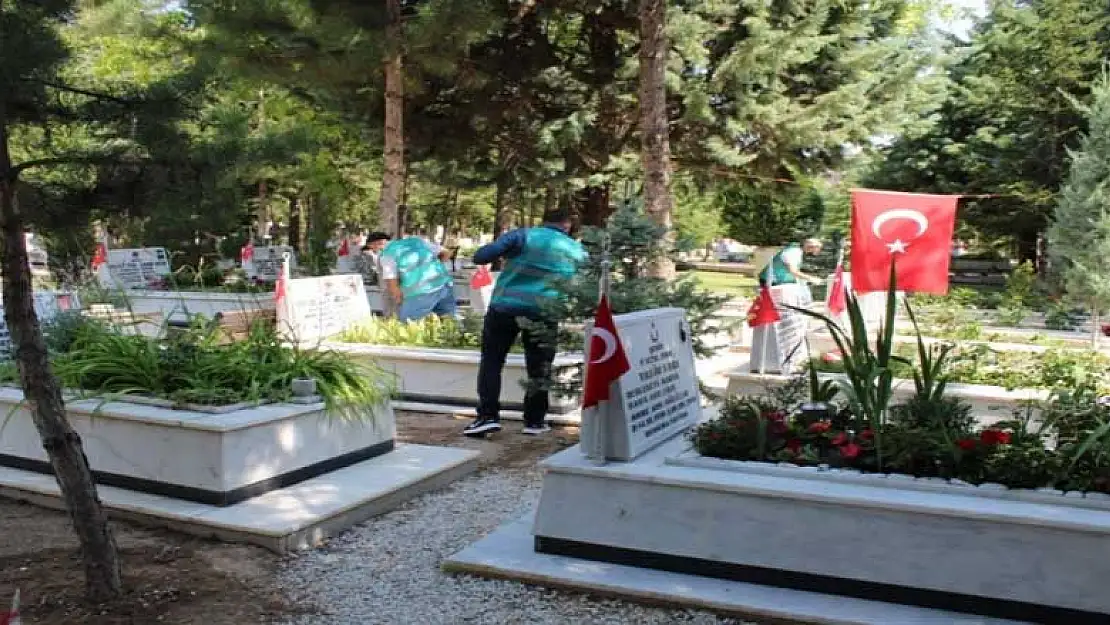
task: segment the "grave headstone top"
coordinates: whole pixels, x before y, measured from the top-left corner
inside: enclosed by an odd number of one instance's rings
[[[98,275],[99,282],[106,288],[142,289],[172,274],[169,255],[164,247],[149,248],[109,249],[107,263],[99,268]]]
[[[249,279],[270,282],[275,282],[281,274],[281,267],[285,254],[289,254],[290,269],[294,270],[298,266],[295,252],[291,246],[269,246],[267,247],[255,247],[251,259],[243,263],[243,268]]]
[[[631,368],[616,384],[605,421],[606,457],[612,460],[631,461],[697,423],[701,414],[700,394],[695,370],[691,331],[682,308],[660,308],[614,316],[615,322]],[[582,424],[584,440],[593,440],[590,429],[597,426],[597,422],[587,421]],[[587,338],[592,330],[591,322],[586,328]]]
[[[771,287],[771,294],[780,315],[780,322],[757,327],[753,330],[750,362],[750,370],[754,372],[775,373],[791,373],[800,369],[809,359],[809,352],[805,341],[808,328],[809,317],[789,307],[803,308],[812,304],[812,296],[808,287],[803,284],[786,284]]]
[[[303,344],[309,344],[339,333],[372,315],[370,304],[360,275],[349,274],[287,280],[284,303],[277,305],[277,327],[289,340]]]

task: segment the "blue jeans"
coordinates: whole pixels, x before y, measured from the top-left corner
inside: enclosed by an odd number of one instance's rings
[[[419,320],[433,313],[442,316],[458,317],[457,305],[452,283],[447,285],[431,293],[404,298],[400,306],[398,316],[401,321]]]

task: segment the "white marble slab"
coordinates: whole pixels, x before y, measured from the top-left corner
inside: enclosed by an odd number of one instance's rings
[[[215,536],[225,540],[257,544],[279,552],[312,547],[329,537],[372,516],[383,513],[428,490],[441,487],[476,469],[479,452],[464,449],[415,445],[398,445],[393,452],[228,507],[217,507],[106,486],[98,487],[99,496],[111,515],[152,525],[161,526],[202,536]],[[52,476],[0,467],[0,496],[61,508],[57,484]]]
[[[217,313],[238,312],[248,310],[275,310],[273,293],[244,293],[189,291],[149,291],[131,290],[125,292],[126,302],[125,306],[136,314],[160,313],[167,317],[201,314],[212,319]]]
[[[612,564],[534,552],[531,530],[533,512],[503,526],[488,536],[447,559],[442,567],[449,572],[515,580],[526,583],[614,596],[631,600],[715,611],[750,619],[843,625],[1021,625],[1016,621],[1002,620],[887,603],[820,594]]]
[[[997,386],[949,383],[945,388],[945,396],[960,398],[970,405],[972,413],[984,426],[998,421],[1012,419],[1015,411],[1023,412],[1031,407],[1035,415],[1040,413],[1034,403],[1048,400],[1050,393],[1039,389],[1019,389],[1009,390]],[[775,388],[787,384],[791,377],[782,375],[749,373],[746,366],[734,370],[728,374],[729,380],[727,390],[728,395],[762,395],[770,388]],[[893,402],[906,401],[916,392],[912,380],[895,379],[893,390]],[[836,379],[836,374],[819,374],[822,380]]]
[[[634,462],[592,466],[575,447],[544,460],[544,485],[534,527],[535,535],[584,543],[845,579],[985,597],[1110,614],[1110,598],[1101,589],[1101,580],[1110,574],[1110,511],[898,488],[895,479],[887,487],[669,465],[667,459],[685,451],[689,443],[679,437]]]
[[[403,399],[431,403],[458,404],[477,406],[477,375],[481,352],[474,350],[393,347],[375,345],[328,342],[322,348],[350,354],[377,364],[396,375],[400,394]],[[502,375],[501,401],[503,405],[522,405],[524,398],[524,382],[528,380],[524,356],[520,354],[509,354]],[[552,393],[550,413],[564,413],[574,410],[578,404],[577,397],[561,397]],[[556,357],[555,368],[581,363],[580,355],[561,355]]]
[[[388,441],[395,437],[395,422],[390,406],[374,408],[366,421],[341,420],[327,413],[322,404],[304,405],[274,404],[218,415],[119,402],[105,403],[99,400],[86,400],[67,404],[67,417],[82,439],[92,469],[105,473],[208,491],[227,492]],[[0,388],[0,454],[43,463],[48,459],[20,391]]]

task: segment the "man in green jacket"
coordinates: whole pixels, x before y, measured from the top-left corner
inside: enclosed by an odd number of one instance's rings
[[[519,333],[522,338],[529,381],[524,400],[524,434],[537,435],[549,430],[545,422],[550,396],[542,386],[550,377],[557,347],[552,343],[558,320],[544,318],[544,301],[564,296],[552,283],[552,279],[573,277],[587,255],[581,244],[568,236],[571,220],[567,209],[557,209],[545,215],[543,227],[522,228],[508,232],[493,242],[478,249],[473,258],[475,265],[486,265],[501,257],[507,260],[496,282],[483,327],[478,383],[477,419],[463,430],[467,436],[480,436],[501,430],[499,400],[503,368],[508,353]],[[521,317],[545,325],[544,331],[536,332],[518,323]]]
[[[412,236],[390,242],[380,254],[381,276],[394,303],[399,303],[398,318],[403,321],[418,320],[434,313],[443,316],[457,316],[457,307],[452,278],[440,258],[442,251],[422,238]]]
[[[811,238],[805,240],[802,244],[790,243],[780,250],[762,270],[759,275],[760,285],[767,285],[769,277],[772,286],[784,284],[805,283],[819,284],[824,282],[820,279],[806,274],[801,271],[804,255],[815,255],[820,253],[823,247],[821,241]]]

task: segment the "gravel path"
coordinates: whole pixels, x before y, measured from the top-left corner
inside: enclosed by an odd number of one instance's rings
[[[279,582],[293,600],[320,607],[318,614],[295,616],[288,625],[446,625],[467,624],[636,625],[673,624],[716,625],[741,623],[702,612],[656,609],[614,600],[590,599],[582,595],[526,586],[520,583],[443,574],[439,567],[442,560],[492,531],[501,524],[520,515],[537,501],[541,484],[537,470],[493,470],[462,480],[445,490],[426,495],[393,512],[355,528],[325,548],[291,559],[284,565]]]

